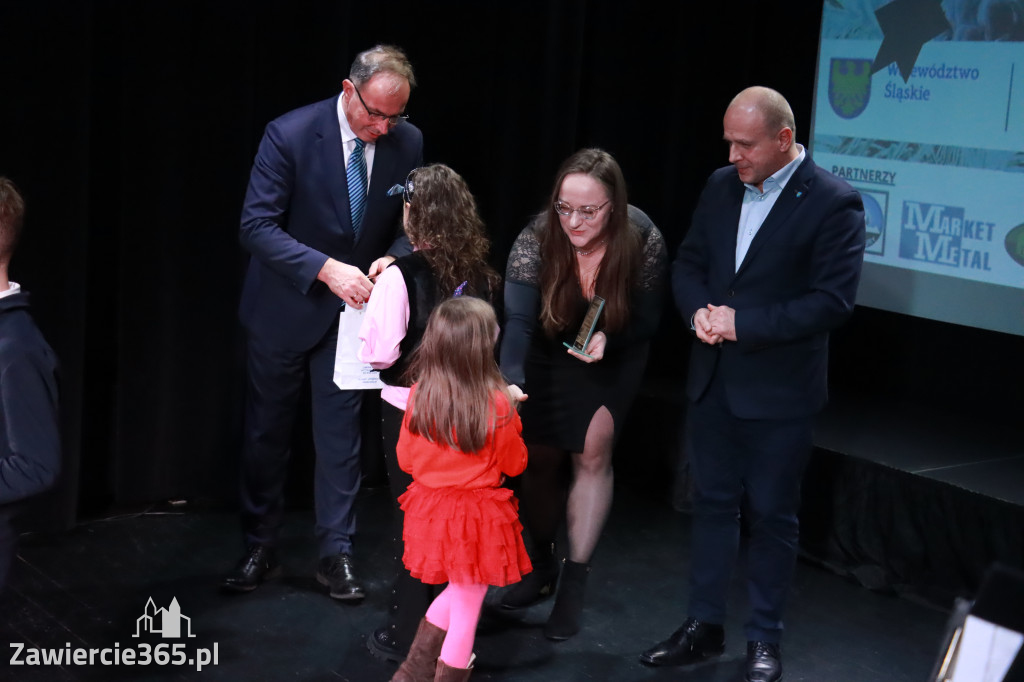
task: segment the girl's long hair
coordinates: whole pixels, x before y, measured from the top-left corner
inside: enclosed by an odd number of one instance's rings
[[[411,242],[420,249],[436,276],[441,292],[450,296],[461,283],[469,281],[464,293],[482,296],[496,294],[500,284],[500,275],[486,262],[490,246],[475,200],[463,178],[447,165],[434,164],[413,170],[406,183],[412,188],[405,230]]]
[[[629,222],[625,181],[620,167],[611,155],[601,149],[581,149],[562,164],[547,205],[539,216],[541,265],[540,284],[542,295],[541,322],[546,333],[551,337],[573,325],[579,299],[579,274],[574,248],[562,229],[559,217],[554,208],[566,176],[577,173],[589,175],[604,186],[611,202],[607,223],[604,230],[606,245],[595,284],[595,294],[604,298],[606,303],[603,315],[603,328],[613,332],[624,329],[629,319],[629,296],[642,268],[642,245],[639,232]]]
[[[513,402],[494,358],[494,347],[498,331],[498,325],[494,309],[486,302],[475,297],[461,296],[442,301],[431,314],[423,338],[412,359],[411,373],[416,382],[407,420],[409,431],[436,443],[442,442],[465,453],[473,453],[482,449],[498,421],[510,418]],[[495,392],[502,392],[508,401],[506,410],[499,415],[495,401]]]

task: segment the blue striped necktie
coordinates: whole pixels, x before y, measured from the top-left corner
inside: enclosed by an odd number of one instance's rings
[[[351,212],[351,224],[356,240],[358,238],[362,220],[365,211],[367,190],[367,173],[364,152],[365,141],[355,138],[355,147],[350,156],[347,169],[347,181]]]

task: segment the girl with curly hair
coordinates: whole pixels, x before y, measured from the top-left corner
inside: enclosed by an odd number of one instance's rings
[[[395,502],[413,479],[397,465],[396,446],[411,384],[408,366],[414,350],[420,345],[430,314],[441,301],[456,296],[473,296],[493,303],[499,294],[500,276],[486,261],[490,245],[473,196],[463,178],[447,165],[435,164],[412,170],[403,187],[404,229],[415,251],[394,261],[376,280],[360,332],[360,359],[381,372],[382,388],[382,439],[390,490]],[[399,526],[393,536],[396,577],[386,624],[367,636],[367,646],[376,657],[395,662],[403,660],[419,623],[434,595],[431,587],[410,576],[401,563],[403,545]]]

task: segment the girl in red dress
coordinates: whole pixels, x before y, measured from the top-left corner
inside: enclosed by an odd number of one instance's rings
[[[413,482],[399,500],[404,516],[404,564],[413,577],[430,584],[449,584],[430,605],[406,657],[391,682],[465,681],[471,673],[475,632],[488,585],[502,586],[517,582],[533,568],[522,540],[517,501],[509,489],[500,487],[506,476],[516,476],[526,468],[527,452],[520,434],[522,424],[493,356],[499,326],[493,308],[481,299],[459,296],[440,303],[431,315],[410,371],[415,378],[397,447],[398,466],[412,475]]]

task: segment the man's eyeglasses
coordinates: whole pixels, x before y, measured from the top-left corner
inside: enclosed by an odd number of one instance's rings
[[[573,212],[577,212],[581,219],[588,221],[594,220],[598,215],[603,207],[609,204],[610,199],[599,206],[585,206],[574,208],[566,202],[557,200],[554,204],[554,210],[559,214],[563,216],[571,216]]]
[[[391,126],[397,125],[400,121],[408,119],[408,115],[402,114],[392,115],[390,116],[371,109],[365,103],[357,86],[353,82],[353,87],[362,105],[371,119],[384,120]]]

